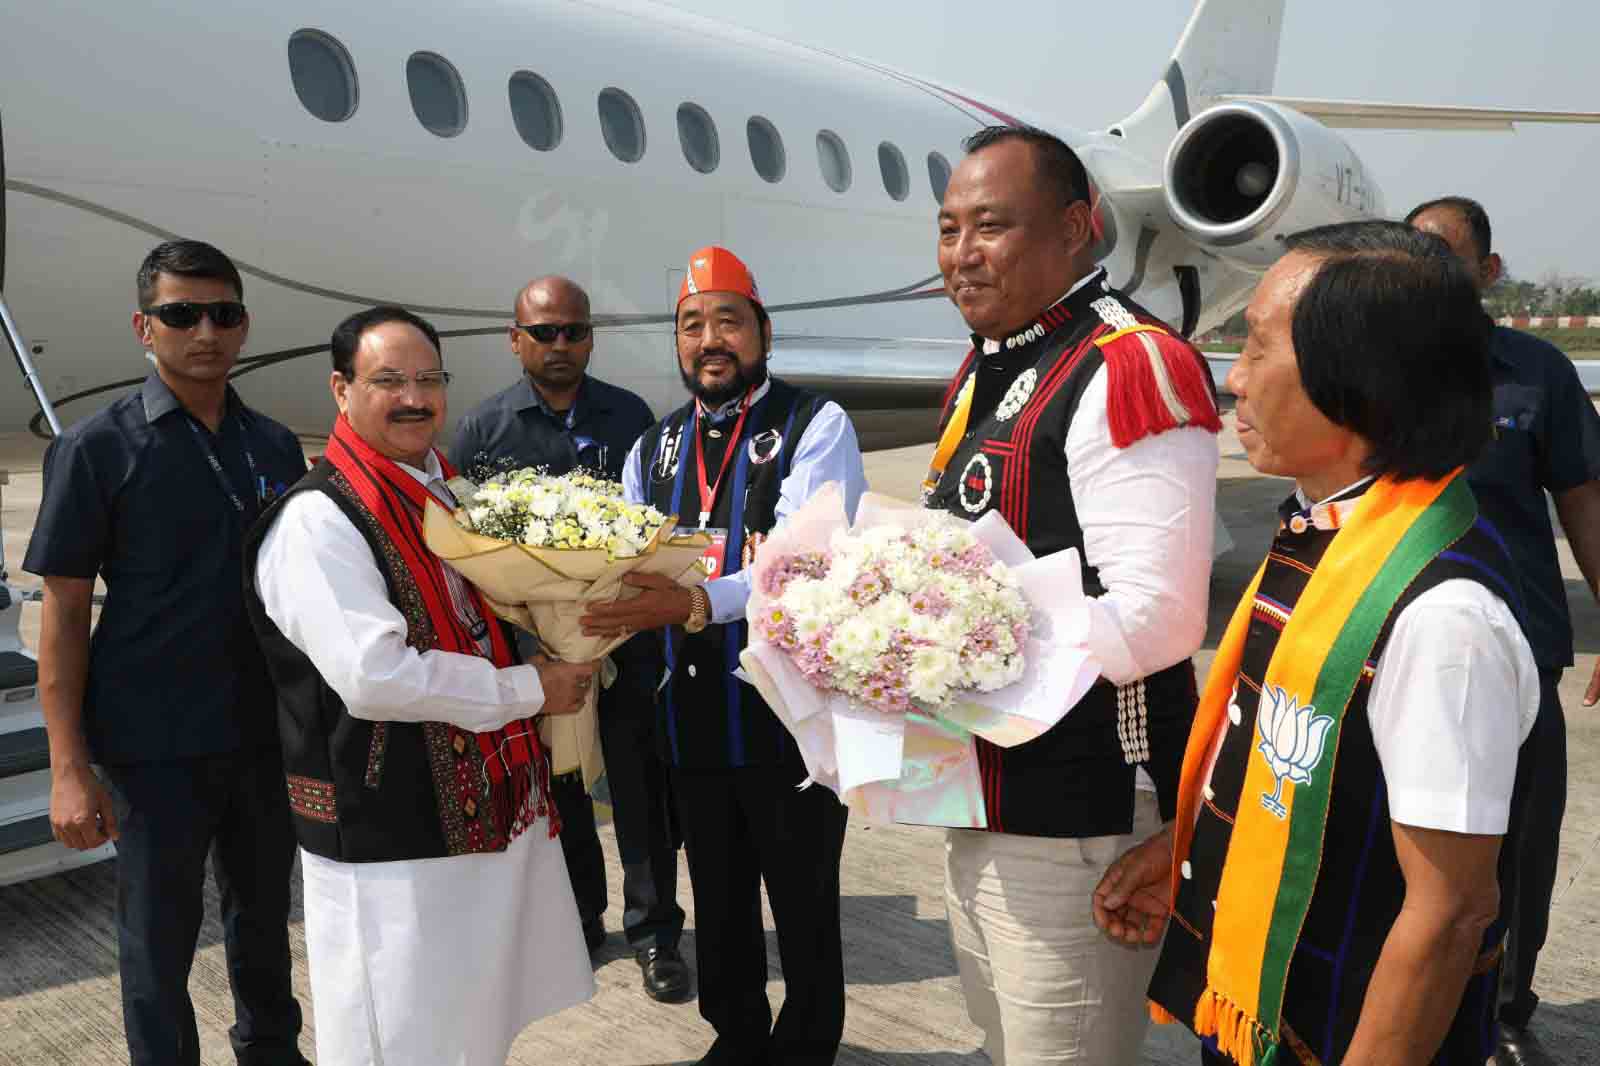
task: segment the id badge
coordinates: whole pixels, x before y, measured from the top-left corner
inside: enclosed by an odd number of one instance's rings
[[[728,537],[728,529],[704,528],[693,532],[708,534],[712,541],[703,552],[702,561],[707,573],[707,581],[724,576],[725,554]]]

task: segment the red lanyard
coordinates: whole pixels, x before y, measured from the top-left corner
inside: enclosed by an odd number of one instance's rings
[[[717,497],[717,491],[738,446],[743,425],[750,406],[750,393],[747,392],[741,405],[739,417],[735,424],[727,447],[724,452],[716,481],[708,483],[703,446],[699,435],[700,404],[696,402],[695,415],[696,445],[700,499],[699,525],[702,529],[707,526]]]

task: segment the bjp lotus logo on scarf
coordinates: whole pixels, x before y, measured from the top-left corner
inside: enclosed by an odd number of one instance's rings
[[[1323,757],[1327,734],[1335,720],[1330,716],[1314,714],[1314,705],[1299,706],[1297,697],[1276,686],[1264,686],[1262,692],[1265,703],[1258,709],[1257,722],[1260,741],[1258,746],[1276,780],[1276,788],[1271,794],[1263,792],[1260,803],[1281,820],[1287,816],[1288,811],[1281,798],[1285,779],[1297,784],[1309,783],[1313,772]]]

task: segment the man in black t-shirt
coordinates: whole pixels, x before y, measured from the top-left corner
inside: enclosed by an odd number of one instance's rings
[[[155,365],[141,387],[62,433],[45,454],[42,504],[23,566],[45,581],[39,650],[40,687],[50,747],[52,830],[63,845],[84,850],[113,839],[118,853],[117,923],[125,1028],[133,1066],[194,1066],[200,1061],[196,1022],[187,986],[201,920],[207,854],[220,892],[225,948],[237,1019],[229,1033],[238,1061],[246,1066],[299,1066],[300,1009],[290,988],[289,880],[295,847],[278,744],[274,691],[245,613],[241,581],[243,532],[268,503],[306,472],[300,445],[285,427],[246,407],[227,383],[250,327],[238,271],[221,251],[198,241],[171,241],[154,248],[138,271],[133,331]],[[91,604],[96,575],[104,579],[107,597],[91,640]]]

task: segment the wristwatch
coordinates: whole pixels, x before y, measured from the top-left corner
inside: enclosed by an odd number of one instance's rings
[[[689,634],[698,633],[706,627],[710,620],[710,610],[709,597],[703,587],[695,586],[690,589],[690,610],[688,619],[683,623],[684,631]]]

